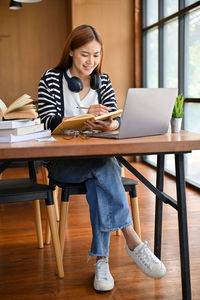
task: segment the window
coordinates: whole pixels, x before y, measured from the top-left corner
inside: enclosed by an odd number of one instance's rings
[[[165,0],[163,6],[164,4],[163,10],[164,8],[164,17],[168,17],[169,15],[173,15],[172,14],[177,12],[178,10],[178,0]]]
[[[178,21],[176,18],[175,20],[165,23],[163,27],[163,53],[164,57],[163,62],[163,83],[164,87],[168,87],[169,88],[178,86]]]
[[[158,32],[157,28],[153,30],[152,30],[147,33],[146,40],[146,59],[147,63],[146,67],[147,77],[146,79],[147,83],[147,87],[158,87]]]
[[[158,20],[158,1],[156,0],[149,0],[146,2],[147,10],[147,18],[146,22],[148,26],[152,24],[157,22]]]
[[[186,97],[195,98],[196,98],[200,97],[200,75],[199,77],[200,71],[200,34],[199,36],[200,30],[200,9],[199,9],[188,13],[185,17],[185,73],[185,84],[184,82],[185,89],[185,93]]]
[[[184,106],[184,112],[183,129],[200,133],[200,54],[200,1],[188,0],[143,0],[143,87],[178,87],[180,93],[184,94],[186,98]],[[200,151],[193,151],[192,154],[185,154],[185,172],[186,180],[195,186],[200,187],[200,168],[198,168],[200,161]],[[165,170],[171,174],[175,174],[174,163],[174,159],[173,155],[166,155]],[[144,160],[156,166],[156,156],[145,156]]]

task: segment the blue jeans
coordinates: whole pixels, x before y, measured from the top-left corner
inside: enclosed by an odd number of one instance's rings
[[[85,181],[87,193],[86,195],[90,210],[90,218],[92,227],[93,237],[89,256],[103,256],[107,257],[109,255],[110,233],[112,231],[126,227],[132,224],[132,220],[126,194],[121,179],[121,168],[116,158],[114,157],[110,157],[108,158],[65,159],[59,160],[54,162],[50,172],[50,176],[60,182],[76,183]]]

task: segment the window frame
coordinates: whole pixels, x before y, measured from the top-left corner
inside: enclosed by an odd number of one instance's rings
[[[163,27],[165,23],[171,20],[178,18],[178,78],[178,87],[179,93],[184,94],[184,80],[185,76],[184,64],[185,46],[184,48],[185,42],[185,14],[190,11],[191,11],[195,8],[200,7],[200,0],[186,7],[185,6],[185,0],[179,0],[178,7],[179,7],[177,12],[170,15],[164,18],[164,0],[158,0],[158,9],[159,11],[158,16],[159,20],[155,23],[148,26],[146,26],[147,22],[146,21],[147,16],[146,11],[146,1],[148,0],[143,0],[142,7],[143,11],[142,24],[143,27],[142,30],[143,50],[142,61],[143,87],[146,87],[147,83],[146,73],[146,52],[147,50],[145,33],[154,28],[158,27],[158,46],[159,44],[158,53],[158,87],[163,87],[164,82],[163,81],[163,66],[164,66],[163,62],[164,58],[163,47],[163,40],[164,36]],[[191,102],[200,103],[200,98],[189,98],[185,97],[185,102]]]
[[[200,0],[190,5],[185,6],[185,0],[178,0],[178,11],[164,18],[164,0],[158,0],[158,22],[155,23],[148,26],[146,26],[147,22],[146,2],[147,0],[142,0],[142,62],[142,86],[147,88],[147,49],[146,34],[151,30],[157,28],[158,32],[158,87],[163,88],[164,86],[164,26],[167,22],[178,19],[178,87],[179,93],[186,94],[184,93],[185,89],[185,16],[195,8],[200,8]],[[185,103],[200,103],[200,98],[195,98],[185,97]],[[186,182],[200,189],[200,185],[193,182],[186,175]],[[150,162],[147,161],[147,155],[142,158],[145,162],[149,163],[154,166],[157,164],[154,161]],[[172,171],[165,167],[165,171],[170,174],[174,175]],[[185,168],[188,168],[187,164],[185,164]],[[187,158],[185,155],[185,161]],[[184,121],[183,124],[184,127]]]

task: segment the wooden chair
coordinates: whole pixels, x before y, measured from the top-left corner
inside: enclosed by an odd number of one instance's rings
[[[62,260],[60,244],[57,229],[57,225],[55,215],[55,208],[53,198],[53,189],[55,188],[48,186],[50,185],[38,184],[37,182],[34,163],[33,161],[28,161],[29,171],[29,178],[5,179],[0,179],[0,204],[21,202],[22,201],[34,201],[45,200],[51,232],[56,259],[58,275],[62,278],[64,275]],[[40,203],[36,201],[37,213],[39,209],[39,213],[37,216],[37,222],[41,224],[40,209],[38,203]],[[8,167],[8,162],[5,162],[5,164],[1,166],[1,171],[6,167]]]
[[[53,193],[55,208],[56,217],[56,221],[59,222],[60,218],[58,199],[59,197],[59,190],[58,186],[55,186]],[[42,176],[43,183],[47,185],[49,185],[48,172],[46,168],[42,165],[41,164],[40,168]],[[45,241],[45,244],[50,244],[51,237],[50,226],[49,227],[48,217],[46,220]],[[59,227],[59,224],[58,225]]]
[[[61,246],[61,251],[63,255],[65,238],[66,224],[68,211],[69,199],[70,195],[77,195],[86,194],[86,190],[85,183],[63,183],[55,181],[51,181],[50,185],[52,184],[60,188],[61,188],[61,202],[60,215],[59,234]],[[137,186],[138,182],[137,181],[130,178],[127,178],[123,176],[122,178],[122,182],[124,186],[126,192],[129,193],[130,199],[131,209],[134,227],[134,228],[137,233],[140,238],[141,236],[141,231],[140,222],[139,209],[137,193]],[[47,222],[46,233],[46,242],[49,243],[50,241],[50,236],[48,227],[48,223]],[[41,170],[45,179],[45,176],[47,179],[47,171],[43,166]],[[115,234],[119,235],[120,230],[117,230]]]
[[[41,219],[40,204],[40,200],[36,199],[38,200],[33,200],[34,213],[35,219],[36,231],[38,243],[38,246],[41,250],[43,247],[43,239],[42,224]],[[0,164],[0,179],[2,179],[2,175],[4,170],[9,168],[28,167],[28,161],[12,161],[8,160],[1,163]],[[37,162],[38,163],[34,162],[35,173],[37,168],[37,167],[43,163],[39,161]]]

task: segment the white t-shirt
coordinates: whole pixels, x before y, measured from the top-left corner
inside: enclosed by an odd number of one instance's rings
[[[79,93],[76,93],[69,90],[67,82],[63,74],[63,86],[64,106],[64,117],[70,117],[78,115],[87,113],[88,111],[88,109],[79,109],[79,107],[88,107],[91,105],[98,104],[98,95],[96,91],[90,88],[90,89],[87,95],[81,100],[80,101]],[[67,72],[68,77],[72,77],[70,72],[68,69]]]

